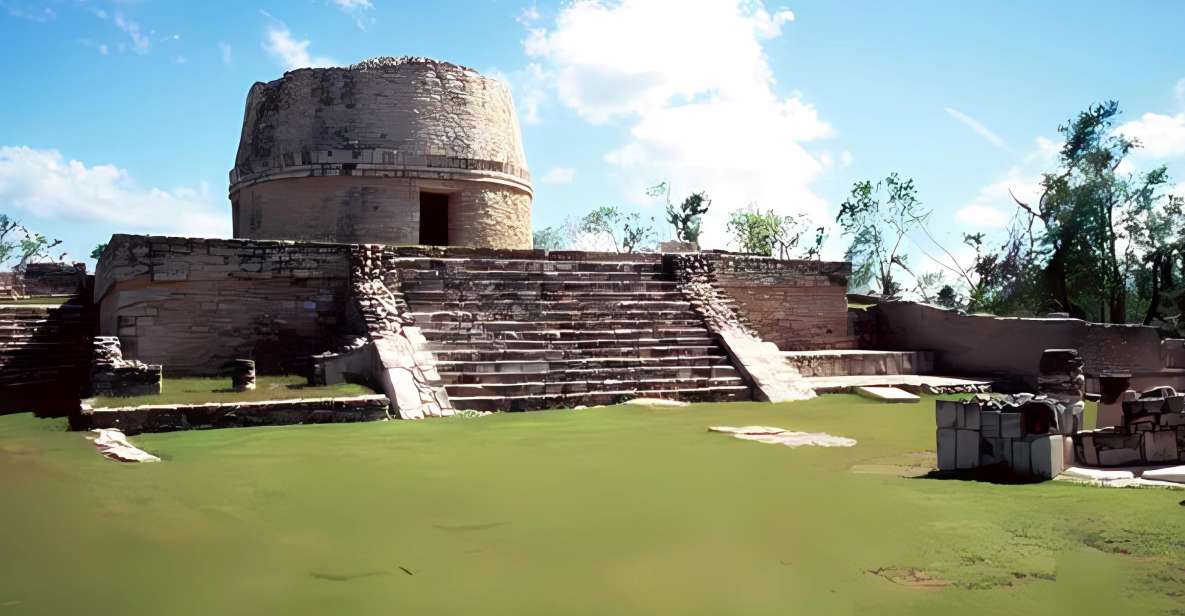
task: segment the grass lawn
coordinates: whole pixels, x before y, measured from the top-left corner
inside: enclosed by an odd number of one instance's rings
[[[60,305],[65,303],[72,298],[63,296],[61,297],[38,297],[14,299],[8,298],[0,299],[0,306],[7,305]]]
[[[114,407],[138,405],[173,404],[197,404],[215,402],[240,402],[308,398],[341,397],[374,394],[373,390],[362,385],[348,384],[315,387],[307,384],[307,379],[300,376],[267,376],[259,375],[257,379],[255,391],[233,392],[229,378],[163,378],[161,395],[126,397],[98,397],[93,400],[93,407]]]
[[[843,394],[793,404],[708,404],[682,408],[616,407],[424,421],[218,430],[146,435],[133,441],[164,458],[160,464],[125,465],[103,460],[79,434],[63,432],[63,422],[20,415],[0,417],[0,614],[68,614],[110,605],[130,614],[882,614],[1182,614],[1185,608],[1185,491],[1089,488],[1061,483],[1006,485],[914,478],[933,463],[933,404],[884,405]],[[854,437],[860,444],[850,449],[788,448],[742,441],[704,430],[714,424],[761,424]]]

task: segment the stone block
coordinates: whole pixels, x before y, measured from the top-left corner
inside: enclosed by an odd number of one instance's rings
[[[981,438],[979,449],[979,466],[988,466],[1005,462],[1005,457],[1003,451],[1005,444],[1005,440],[998,438]]]
[[[980,430],[983,437],[988,439],[1001,438],[1001,412],[994,410],[987,410],[980,413]]]
[[[958,420],[961,405],[958,401],[942,400],[937,400],[935,412],[936,420],[936,426],[939,428],[957,428]]]
[[[1004,412],[1000,414],[1000,437],[1013,439],[1023,437],[1023,417],[1020,413]]]
[[[961,430],[956,430],[957,451],[957,457],[956,464],[958,469],[963,470],[975,468],[979,462],[979,454],[980,436],[978,431],[972,430]]]
[[[981,403],[972,401],[966,402],[960,406],[958,422],[958,428],[972,430],[980,430]]]
[[[947,428],[938,428],[936,432],[937,462],[939,470],[948,471],[957,469],[957,437],[955,429]]]
[[[1030,444],[1030,460],[1031,474],[1036,477],[1044,479],[1051,479],[1062,473],[1066,465],[1064,441],[1066,437],[1059,435],[1043,435],[1033,439]]]
[[[1178,462],[1179,458],[1176,435],[1175,431],[1152,431],[1142,433],[1143,456],[1146,462],[1152,463]]]
[[[1103,466],[1122,466],[1143,464],[1142,447],[1142,434],[1094,433],[1093,438],[1098,457],[1098,465]]]
[[[1008,465],[1014,474],[1028,476],[1032,474],[1031,459],[1031,443],[1023,439],[1014,439],[1012,442],[1012,455]]]

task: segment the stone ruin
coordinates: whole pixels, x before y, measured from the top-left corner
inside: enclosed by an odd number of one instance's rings
[[[977,395],[966,401],[936,401],[938,468],[942,471],[967,471],[987,467],[1006,470],[1012,476],[1051,479],[1070,467],[1078,465],[1089,467],[1134,467],[1159,464],[1173,464],[1185,461],[1185,397],[1166,385],[1139,392],[1128,390],[1108,401],[1106,391],[1099,409],[1099,429],[1087,430],[1084,425],[1084,387],[1083,364],[1075,350],[1047,350],[1040,361],[1039,394],[1026,393],[1002,396]],[[1108,404],[1120,405],[1123,416],[1118,425],[1108,426]]]
[[[1178,393],[1171,387],[1163,386],[1141,392],[1125,391],[1122,398],[1122,419],[1119,425],[1081,432],[1075,436],[1077,458],[1088,466],[1107,467],[1136,466],[1185,462],[1185,394]]]
[[[160,394],[162,390],[162,365],[149,365],[136,360],[127,360],[123,358],[120,339],[113,336],[98,336],[93,339],[93,350],[92,369],[90,378],[92,395],[97,396],[127,397]]]

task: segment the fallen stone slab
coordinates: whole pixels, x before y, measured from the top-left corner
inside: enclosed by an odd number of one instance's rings
[[[636,398],[628,401],[627,404],[639,406],[658,407],[679,407],[688,406],[689,402],[679,400],[655,398]]]
[[[711,432],[717,432],[730,434],[736,438],[770,444],[776,444],[791,447],[809,446],[828,447],[851,447],[856,445],[857,441],[851,438],[836,436],[824,433],[811,433],[790,431],[781,428],[766,426],[747,426],[743,427],[716,426],[707,428]]]
[[[893,387],[864,386],[855,388],[856,393],[864,397],[885,402],[902,403],[916,403],[920,401],[920,397],[904,390]]]
[[[1145,471],[1141,474],[1141,478],[1151,480],[1179,483],[1185,483],[1185,466],[1175,466],[1171,467]]]
[[[91,431],[97,434],[93,439],[94,445],[101,455],[111,460],[123,462],[160,462],[159,458],[132,445],[123,432],[117,429],[96,429]]]

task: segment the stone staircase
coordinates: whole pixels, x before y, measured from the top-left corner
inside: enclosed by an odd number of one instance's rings
[[[0,413],[33,411],[41,415],[62,415],[77,411],[80,398],[86,385],[90,359],[89,338],[91,331],[85,307],[74,303],[60,305],[0,305]]]
[[[533,253],[524,251],[509,259],[490,256],[404,256],[393,260],[402,281],[402,295],[435,358],[437,371],[456,409],[525,410],[613,403],[635,397],[658,397],[694,401],[725,401],[749,399],[751,391],[664,268],[658,255],[582,255],[582,260],[566,260],[567,253]]]

